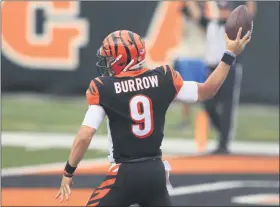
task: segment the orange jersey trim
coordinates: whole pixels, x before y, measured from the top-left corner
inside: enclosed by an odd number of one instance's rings
[[[178,71],[176,71],[172,68],[169,66],[171,72],[173,83],[174,86],[176,90],[176,95],[175,95],[176,97],[179,91],[183,85],[183,81],[184,82],[181,76]]]
[[[92,80],[90,83],[89,87],[86,92],[86,96],[87,102],[89,105],[98,105],[100,100],[100,97],[98,89],[94,81]]]

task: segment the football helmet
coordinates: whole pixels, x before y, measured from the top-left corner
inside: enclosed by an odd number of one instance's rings
[[[96,64],[98,71],[101,76],[109,75],[110,76],[117,75],[123,72],[139,69],[144,64],[146,52],[145,47],[145,43],[143,39],[137,34],[133,32],[126,30],[120,30],[112,33],[107,36],[102,43],[101,47],[97,50],[97,56],[99,60]]]

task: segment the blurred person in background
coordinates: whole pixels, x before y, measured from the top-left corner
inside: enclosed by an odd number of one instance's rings
[[[232,67],[228,76],[223,85],[214,98],[205,102],[205,107],[212,123],[219,133],[219,144],[217,148],[213,153],[221,154],[225,154],[229,153],[229,142],[235,135],[235,125],[240,93],[242,74],[242,68],[238,58],[236,62]],[[204,10],[206,11],[204,19],[204,23],[206,24],[206,39],[205,62],[212,73],[217,66],[225,48],[224,31],[225,31],[224,27],[227,19],[230,14],[236,7],[235,2],[227,1],[213,1],[212,4],[216,4],[219,12],[218,19],[216,15],[208,15],[208,9]],[[244,4],[246,4],[251,15],[254,16],[256,11],[256,6],[254,1],[249,1]]]
[[[205,81],[209,73],[208,68],[204,62],[204,58],[206,42],[206,28],[208,23],[207,19],[217,19],[219,14],[218,13],[218,9],[215,3],[210,1],[203,2],[199,1],[186,1],[182,3],[181,14],[183,15],[184,23],[183,27],[182,40],[177,50],[177,54],[175,54],[174,68],[181,74],[182,78],[186,81],[194,81],[202,83]],[[196,144],[198,151],[202,152],[206,149],[207,145],[208,130],[209,126],[208,116],[204,109],[200,109],[195,115],[194,122],[194,133]],[[174,127],[179,130],[190,128],[191,109],[191,105],[186,103],[182,103],[182,119],[179,124]]]
[[[205,67],[203,62],[203,58],[205,47],[205,33],[204,28],[202,28],[200,24],[201,12],[201,3],[194,1],[184,1],[180,11],[184,18],[184,23],[183,27],[182,40],[179,46],[176,51],[174,65],[174,69],[179,72],[182,77],[186,81],[191,81],[204,82],[206,77],[205,71],[206,67]],[[191,105],[187,103],[182,103],[182,114],[181,121],[175,127],[176,129],[181,130],[185,129],[190,127],[191,109]]]

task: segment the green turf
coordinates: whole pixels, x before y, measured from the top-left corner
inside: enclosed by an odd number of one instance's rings
[[[15,96],[11,97],[4,97],[2,99],[2,131],[18,131],[41,132],[57,132],[76,133],[87,109],[87,105],[84,98],[68,99],[47,98],[29,97],[24,98]],[[246,140],[255,141],[259,140],[266,141],[275,141],[279,140],[279,109],[276,107],[263,107],[259,106],[255,107],[249,106],[241,106],[238,113],[236,138],[239,140]],[[169,109],[166,118],[165,134],[169,137],[175,137],[190,138],[194,137],[193,132],[193,123],[191,123],[192,127],[187,128],[184,130],[179,130],[173,127],[181,121],[181,111],[178,104],[173,104]],[[191,121],[199,108],[197,103],[193,108]],[[104,122],[98,132],[100,134],[104,134],[106,131]],[[211,138],[216,137],[215,131],[212,129]]]
[[[70,152],[70,149],[53,149],[33,150],[29,150],[25,148],[21,147],[2,147],[2,168],[15,167],[30,165],[43,164],[58,162],[63,162],[67,160]],[[98,150],[88,150],[86,154],[85,155],[84,159],[102,158],[106,158],[107,154],[106,152]]]

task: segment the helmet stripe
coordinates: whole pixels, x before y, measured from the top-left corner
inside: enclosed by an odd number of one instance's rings
[[[122,29],[119,33],[119,35],[120,37],[126,52],[127,56],[127,60],[126,65],[128,65],[129,64],[131,60],[131,56],[128,46],[124,41],[123,37],[122,36]]]
[[[133,44],[135,45],[137,53],[137,57],[139,57],[139,50],[134,37],[134,33],[133,33],[129,31],[128,34]]]
[[[144,42],[141,36],[138,36],[139,41],[142,46],[143,48],[144,46]]]
[[[114,33],[112,33],[112,38],[114,45],[115,52],[114,57],[117,57],[118,53],[118,39]]]
[[[106,46],[105,48],[104,44],[102,44],[102,48],[106,55],[107,56],[108,56]]]
[[[109,38],[106,39],[110,52],[110,56],[112,56],[112,51],[111,46],[109,42]]]
[[[110,50],[110,54],[113,58],[115,55],[115,47],[112,47],[111,48],[111,44],[113,46],[114,44],[112,37],[112,35],[111,35],[107,38]]]

